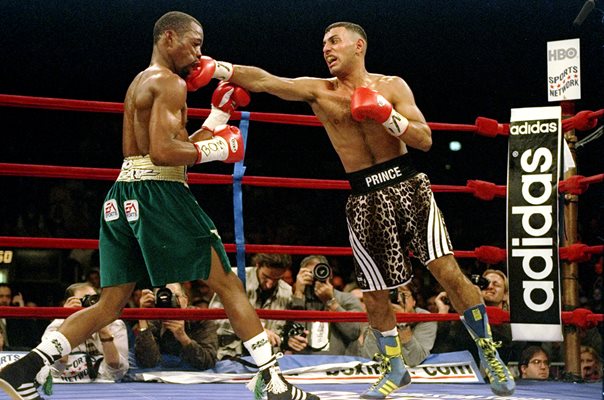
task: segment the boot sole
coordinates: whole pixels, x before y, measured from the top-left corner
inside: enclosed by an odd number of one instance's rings
[[[361,395],[360,398],[363,399],[385,399],[393,393],[398,391],[409,386],[413,382],[410,382],[406,384],[398,387],[398,388],[394,390],[387,395],[382,397],[376,397]]]
[[[11,399],[16,400],[24,400],[14,388],[12,385],[11,385],[6,381],[0,378],[0,389],[2,389]]]

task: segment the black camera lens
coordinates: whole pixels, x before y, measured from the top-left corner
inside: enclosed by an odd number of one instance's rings
[[[83,296],[80,300],[81,300],[82,307],[89,307],[95,304],[99,301],[100,297],[97,293],[92,295],[88,294]]]
[[[470,280],[472,283],[480,288],[480,290],[484,290],[489,287],[490,282],[489,280],[477,274],[473,274],[475,275],[471,275]]]
[[[177,300],[173,293],[168,287],[163,287],[158,290],[156,294],[155,307],[158,308],[179,308]]]
[[[390,301],[390,302],[394,304],[398,304],[400,301],[398,290],[399,289],[392,289],[389,291]]]
[[[318,281],[325,282],[328,280],[331,275],[331,269],[329,265],[324,263],[319,263],[314,267],[313,272],[313,278]]]
[[[299,336],[306,337],[305,330],[304,326],[302,324],[295,322],[287,322],[285,328],[285,338],[288,338],[292,336]]]

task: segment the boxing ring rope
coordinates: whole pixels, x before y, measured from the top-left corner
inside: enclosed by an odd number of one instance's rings
[[[119,173],[119,169],[53,166],[28,164],[0,163],[0,176],[18,176],[90,180],[115,180]],[[93,112],[123,113],[123,103],[36,97],[0,94],[0,106]],[[351,188],[346,180],[333,180],[244,176],[239,176],[241,184],[253,186],[310,189],[327,189],[346,190]],[[19,247],[60,248],[75,248],[94,249],[98,247],[98,240],[91,239],[22,238],[5,236],[0,238],[0,245]],[[432,185],[433,192],[456,193],[469,193],[482,200],[492,200],[496,197],[506,197],[506,186],[479,180],[468,180],[466,186],[444,185]],[[462,131],[471,132],[490,137],[509,135],[509,124],[502,124],[493,119],[478,117],[473,125],[441,123],[429,123],[432,130]],[[245,244],[245,250],[251,252],[286,252],[292,254],[301,254],[320,253],[328,255],[352,255],[350,247],[260,245]],[[315,116],[251,112],[235,112],[231,119],[242,119],[242,115],[251,121],[313,126],[321,126]],[[588,177],[575,175],[559,182],[559,192],[577,195],[585,192],[590,184],[602,182],[604,178],[604,173]],[[590,129],[596,126],[598,119],[604,116],[604,108],[595,112],[589,111],[582,111],[571,117],[563,120],[563,129]],[[497,263],[505,260],[505,249],[496,248],[491,246],[481,246],[472,251],[455,251],[455,256],[462,258],[474,257],[481,261],[489,263]],[[575,243],[565,248],[560,248],[560,258],[578,262],[585,261],[593,254],[602,254],[604,246],[589,246],[579,243]],[[231,175],[188,173],[189,184],[233,184],[238,177]],[[210,114],[208,109],[190,108],[187,115],[194,117],[205,117]],[[236,249],[237,244],[225,244],[226,250],[233,253]]]
[[[52,110],[66,110],[71,111],[94,112],[123,113],[123,103],[38,97],[0,94],[0,106],[6,106],[26,108],[38,108]],[[498,135],[507,136],[509,132],[509,124],[502,124],[493,119],[478,116],[474,125],[464,124],[436,123],[432,122],[428,123],[431,129],[438,131],[463,131],[477,133],[484,136],[493,137]],[[322,126],[315,116],[305,115],[297,115],[270,113],[250,112],[250,121],[309,126]],[[604,117],[604,108],[594,112],[587,110],[579,112],[574,116],[563,121],[563,131],[574,129],[583,131],[595,127],[599,118]],[[210,109],[197,109],[193,108],[188,110],[188,115],[192,117],[208,117]],[[231,120],[241,120],[241,112],[237,111],[232,114]]]
[[[236,163],[234,175],[224,175],[197,173],[188,173],[188,184],[228,184],[286,188],[347,190],[351,188],[346,180],[333,180],[242,176],[245,168],[241,162],[239,169]],[[25,164],[0,163],[0,176],[18,176],[90,180],[115,180],[119,173],[119,169],[71,167]],[[123,103],[75,100],[8,95],[0,94],[0,106],[90,112],[123,113]],[[225,244],[226,252],[234,252],[308,254],[316,253],[337,256],[351,256],[353,251],[348,247],[243,244]],[[274,310],[257,310],[260,318],[332,322],[336,321],[367,322],[366,313],[311,311]],[[98,239],[44,238],[0,236],[0,246],[71,249],[98,249]],[[217,319],[226,318],[224,310],[148,309],[124,309],[122,319]],[[456,131],[469,132],[488,137],[509,136],[509,125],[484,117],[477,117],[474,124],[427,123],[433,131]],[[469,193],[482,200],[492,200],[496,197],[506,197],[506,186],[478,180],[468,180],[466,186],[432,185],[433,192],[456,193]],[[235,112],[230,118],[246,124],[250,121],[308,126],[322,126],[315,116],[251,112]],[[19,318],[64,318],[78,310],[61,307],[0,307],[0,316]],[[604,321],[604,314],[595,314],[588,309],[577,308],[572,311],[562,311],[562,323],[583,328],[591,328]],[[584,194],[591,184],[604,182],[604,173],[588,177],[575,175],[560,181],[558,187],[559,192],[574,195]],[[596,127],[599,118],[604,117],[604,109],[596,111],[583,111],[562,120],[563,130],[587,130]],[[589,260],[592,255],[604,253],[604,246],[590,246],[580,243],[573,243],[560,249],[560,258],[573,262],[583,262]],[[457,258],[475,258],[486,263],[500,263],[506,260],[506,250],[491,246],[481,246],[472,251],[453,251]],[[397,320],[401,322],[444,321],[460,320],[458,314],[415,314],[397,313]],[[488,306],[489,319],[494,324],[509,323],[509,312]],[[210,109],[188,109],[188,116],[201,118],[209,115]]]
[[[98,239],[52,238],[26,237],[0,236],[0,245],[19,248],[75,249],[98,249]],[[245,244],[245,249],[251,253],[284,253],[298,255],[305,255],[318,253],[333,256],[352,256],[352,249],[348,247],[316,246],[284,245]],[[472,250],[453,250],[456,258],[475,258],[482,262],[492,264],[504,262],[506,258],[506,250],[493,246],[480,246]],[[604,253],[604,245],[590,246],[581,243],[559,248],[559,258],[573,262],[585,262],[593,255]],[[225,243],[224,247],[227,252],[232,253],[236,251],[235,244]]]
[[[142,319],[146,320],[161,319],[194,320],[227,319],[224,309],[185,309],[163,308],[125,308],[121,315],[121,319],[135,320]],[[344,312],[297,310],[272,310],[258,309],[257,313],[261,319],[306,321],[341,322],[367,322],[367,314],[363,312]],[[0,306],[0,315],[12,318],[42,318],[46,319],[67,317],[82,308],[50,307],[20,307]],[[563,323],[583,328],[591,328],[604,321],[604,314],[596,314],[587,309],[579,308],[571,312],[562,312]],[[458,314],[416,313],[397,313],[397,322],[433,322],[456,321],[460,319]],[[487,306],[487,311],[489,318],[489,322],[495,325],[505,324],[510,322],[509,312],[493,307]]]
[[[0,94],[0,106],[6,106],[26,108],[37,108],[53,110],[61,110],[90,112],[123,113],[123,103],[65,99]],[[482,117],[478,117],[474,125],[435,123],[429,123],[432,130],[462,131],[478,133],[487,136],[506,135],[509,130],[509,124],[499,124],[497,121]],[[318,127],[322,125],[315,116],[305,115],[297,115],[270,113],[250,112],[250,121]],[[211,113],[209,109],[190,108],[187,115],[191,117],[205,118]],[[236,111],[231,116],[230,120],[240,120],[242,112]]]

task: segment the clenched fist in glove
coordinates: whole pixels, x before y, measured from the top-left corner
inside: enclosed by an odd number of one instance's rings
[[[222,125],[216,127],[213,137],[208,140],[204,140],[193,143],[198,151],[198,156],[195,164],[213,161],[223,161],[229,163],[237,162],[242,160],[244,155],[244,141],[239,129],[236,126]]]
[[[212,131],[214,131],[217,126],[225,124],[229,121],[231,113],[240,106],[246,107],[250,101],[250,95],[246,90],[236,85],[229,82],[221,82],[214,91],[211,102],[211,113],[202,125],[203,128]]]
[[[376,91],[365,87],[360,87],[354,90],[351,100],[351,111],[353,119],[360,122],[366,119],[374,120],[386,127],[391,135],[398,137],[405,133],[406,129],[408,128],[409,122],[407,118],[403,116],[394,109],[391,103],[386,100],[383,96]]]
[[[187,89],[189,91],[195,91],[202,87],[206,86],[212,78],[223,80],[227,80],[232,76],[233,70],[232,64],[225,62],[216,61],[210,57],[206,56],[201,56],[199,65],[195,69],[194,68],[186,79]]]

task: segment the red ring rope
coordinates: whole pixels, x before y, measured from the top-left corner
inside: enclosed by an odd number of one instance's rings
[[[15,164],[0,164],[0,175],[76,179],[114,180],[118,174],[118,169],[67,167]],[[122,103],[58,99],[8,95],[0,95],[0,105],[8,106],[80,111],[122,113],[124,108]],[[124,309],[122,319],[208,319],[225,318],[224,310],[158,309]],[[366,313],[345,312],[341,313],[319,311],[257,310],[261,318],[315,321],[367,321]],[[276,178],[246,176],[241,183],[260,186],[323,189],[349,189],[348,182],[313,179]],[[98,248],[98,239],[77,239],[0,237],[0,244],[16,247],[69,248]],[[509,125],[484,117],[478,117],[473,125],[429,123],[432,130],[465,131],[492,137],[509,134]],[[434,192],[447,192],[470,193],[483,200],[492,200],[495,196],[505,197],[505,187],[488,182],[469,180],[467,186],[433,185]],[[351,255],[351,249],[347,247],[288,246],[274,245],[246,245],[246,250],[253,252],[283,252],[294,254],[320,253],[327,255]],[[0,315],[6,317],[37,318],[65,318],[78,309],[58,307],[0,307]],[[311,126],[321,126],[320,122],[313,116],[293,115],[266,113],[250,113],[250,120],[254,121]],[[587,328],[604,321],[604,314],[594,314],[589,310],[578,308],[571,312],[562,312],[563,323]],[[563,121],[563,128],[584,130],[593,128],[604,114],[604,109],[595,112],[583,111]],[[572,194],[583,194],[590,184],[604,181],[604,173],[590,177],[575,176],[560,182],[559,191]],[[590,246],[578,243],[560,249],[560,257],[572,261],[585,261],[592,254],[604,254],[604,246]],[[505,261],[505,250],[489,246],[481,246],[472,251],[455,251],[456,257],[476,257],[482,261],[493,263]],[[460,317],[456,314],[410,314],[398,313],[397,320],[409,322],[456,320]],[[232,176],[192,173],[188,175],[190,183],[219,184],[232,184]],[[509,313],[493,307],[488,307],[489,317],[493,324],[509,323]],[[189,109],[189,115],[195,117],[206,117],[210,111],[206,109]],[[235,245],[226,244],[227,251],[235,252]],[[233,119],[240,119],[241,113],[233,114]]]

